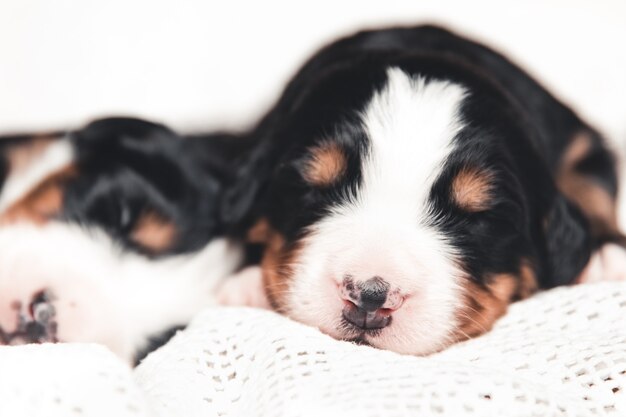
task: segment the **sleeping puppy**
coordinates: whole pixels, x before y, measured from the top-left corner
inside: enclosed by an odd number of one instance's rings
[[[98,342],[106,344],[123,358],[132,361],[173,327],[185,325],[198,310],[215,302],[212,293],[222,278],[232,273],[239,264],[241,253],[239,247],[223,237],[217,214],[219,196],[229,175],[226,161],[218,162],[208,138],[183,139],[162,125],[131,118],[110,118],[96,121],[77,131],[48,135],[7,137],[0,141],[0,165],[3,183],[0,199],[0,345],[36,342]]]
[[[317,327],[335,338],[358,341],[405,354],[427,354],[489,330],[511,302],[527,297],[538,290],[601,276],[618,279],[624,277],[626,258],[616,221],[615,200],[617,184],[614,162],[599,133],[503,56],[486,47],[436,27],[422,26],[361,32],[327,46],[310,59],[294,77],[275,106],[252,133],[259,142],[240,172],[240,186],[231,192],[222,209],[231,223],[252,225],[248,237],[266,245],[260,270],[248,269],[238,278],[242,289],[261,280],[271,306],[297,320]]]

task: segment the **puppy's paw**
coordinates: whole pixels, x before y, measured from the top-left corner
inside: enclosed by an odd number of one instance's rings
[[[265,292],[263,284],[262,271],[260,267],[256,266],[246,268],[234,275],[227,278],[222,285],[218,288],[216,296],[218,304],[229,306],[244,306],[270,309],[270,305]]]
[[[57,342],[57,331],[56,312],[53,302],[53,297],[49,291],[42,290],[34,293],[24,299],[14,299],[0,309],[2,313],[2,317],[0,317],[0,344],[11,344],[32,343]]]
[[[607,243],[594,252],[591,257],[589,262],[577,280],[578,283],[587,283],[605,281],[626,281],[626,249],[619,245],[612,243]]]

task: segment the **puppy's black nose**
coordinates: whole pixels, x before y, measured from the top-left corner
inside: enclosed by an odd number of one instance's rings
[[[402,299],[394,293],[389,297],[389,291],[390,287],[389,283],[379,276],[375,276],[365,281],[359,282],[355,282],[351,276],[345,276],[341,290],[342,296],[345,302],[342,314],[344,319],[348,322],[362,329],[380,329],[388,326],[391,322],[391,314],[401,305]]]
[[[364,282],[360,286],[361,291],[359,301],[356,303],[358,307],[368,312],[372,312],[382,307],[386,301],[389,288],[389,285],[383,278],[376,276]]]

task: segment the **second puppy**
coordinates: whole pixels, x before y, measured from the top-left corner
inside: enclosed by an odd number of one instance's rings
[[[0,142],[3,187],[0,196],[0,344],[14,344],[48,342],[102,342],[130,363],[167,338],[172,328],[186,325],[199,310],[215,303],[214,291],[224,278],[239,266],[242,254],[238,245],[225,238],[217,213],[224,187],[230,175],[229,153],[222,153],[221,138],[182,138],[163,125],[133,118],[109,118],[93,122],[81,129],[56,134],[4,137]]]

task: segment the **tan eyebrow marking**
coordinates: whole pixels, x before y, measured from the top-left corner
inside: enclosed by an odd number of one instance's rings
[[[319,186],[328,186],[336,182],[344,173],[347,167],[347,160],[344,152],[339,145],[332,143],[326,143],[313,148],[311,152],[310,158],[307,162],[303,175],[304,178],[309,184]]]
[[[154,211],[147,211],[140,216],[130,236],[132,240],[146,249],[153,254],[157,254],[170,248],[174,243],[177,233],[174,223]]]
[[[493,186],[492,181],[492,176],[489,172],[470,167],[465,167],[460,170],[452,181],[451,191],[454,202],[462,209],[471,212],[477,212],[487,210],[491,205],[492,190]]]

